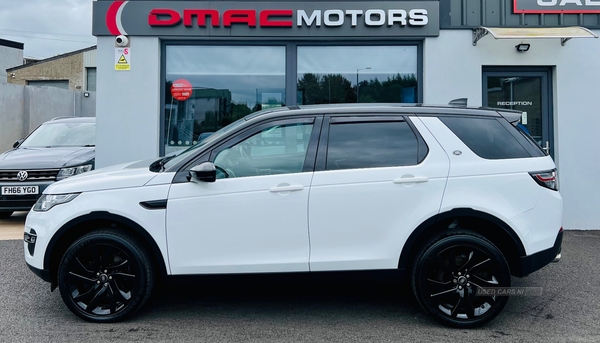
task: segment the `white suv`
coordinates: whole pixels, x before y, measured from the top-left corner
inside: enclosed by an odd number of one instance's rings
[[[511,275],[519,277],[532,273],[559,256],[562,239],[562,200],[558,191],[555,164],[527,135],[515,127],[521,113],[502,110],[445,106],[341,105],[288,107],[257,112],[235,122],[179,155],[156,160],[131,163],[94,171],[50,185],[28,215],[25,227],[24,257],[31,270],[58,289],[68,308],[81,318],[99,323],[122,320],[144,306],[158,277],[166,275],[394,270],[409,277],[417,300],[425,310],[447,325],[470,328],[487,322],[499,314],[508,298],[490,293],[488,289],[511,286]]]

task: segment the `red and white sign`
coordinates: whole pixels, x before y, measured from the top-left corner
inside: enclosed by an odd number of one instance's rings
[[[351,26],[356,27],[361,16],[365,26],[393,26],[397,24],[401,27],[408,26],[426,26],[429,21],[427,9],[393,9],[385,10],[381,9],[351,10],[332,9],[324,10],[315,10],[309,13],[304,10],[296,10],[296,22],[293,21],[294,11],[290,9],[279,10],[267,9],[258,11],[251,9],[240,10],[236,9],[225,10],[222,14],[216,9],[185,9],[181,12],[173,9],[161,8],[151,10],[148,17],[148,24],[153,27],[168,27],[177,26],[182,24],[186,27],[193,27],[196,20],[198,27],[206,27],[208,19],[213,27],[220,27],[222,22],[223,27],[230,27],[234,24],[242,24],[251,27],[285,27],[290,28],[296,25],[297,27],[312,26],[320,27],[323,23],[325,27],[336,27],[343,26],[346,20],[351,21]]]
[[[188,81],[184,79],[179,79],[174,81],[172,85],[170,90],[172,95],[176,100],[181,101],[185,101],[191,97],[193,91],[192,84]]]

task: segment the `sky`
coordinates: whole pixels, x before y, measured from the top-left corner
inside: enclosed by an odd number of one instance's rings
[[[91,35],[92,19],[92,0],[0,0],[0,38],[24,43],[23,57],[46,58],[96,45],[96,38]]]

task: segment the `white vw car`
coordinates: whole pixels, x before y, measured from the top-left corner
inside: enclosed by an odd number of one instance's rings
[[[521,113],[479,108],[387,105],[289,106],[254,113],[218,131],[209,138],[174,157],[121,165],[86,173],[50,185],[28,215],[25,226],[24,256],[32,271],[59,289],[64,302],[79,317],[96,322],[111,322],[129,317],[149,299],[157,278],[166,275],[394,270],[410,278],[415,296],[424,309],[446,325],[471,327],[483,324],[500,314],[508,297],[481,294],[490,287],[509,287],[512,275],[519,277],[536,271],[559,256],[562,239],[562,200],[558,191],[555,164],[526,134],[515,127]]]

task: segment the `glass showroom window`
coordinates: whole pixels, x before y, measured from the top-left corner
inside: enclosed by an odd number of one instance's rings
[[[244,116],[258,110],[285,105],[285,47],[281,46],[166,46],[165,108],[165,154],[195,144],[219,129]]]
[[[418,101],[417,57],[417,46],[339,46],[335,47],[313,46],[299,46],[298,50],[298,87],[298,104],[350,103],[359,102],[414,103]]]

